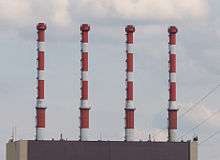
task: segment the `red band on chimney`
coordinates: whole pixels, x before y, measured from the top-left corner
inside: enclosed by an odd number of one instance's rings
[[[126,127],[125,125],[126,129],[130,129],[134,128],[134,110],[126,110],[126,118],[127,116],[126,121]]]
[[[133,100],[133,81],[129,82],[131,81],[127,82],[127,100]]]
[[[176,83],[174,82],[170,82],[170,95],[169,93],[170,96],[169,101],[176,101]]]
[[[44,59],[44,52],[39,52],[38,55],[38,69],[40,70],[44,70],[44,62],[45,64]]]
[[[133,72],[133,54],[131,53],[127,53],[127,71],[129,72]]]
[[[82,63],[82,71],[88,71],[88,53],[83,53],[82,56],[82,61],[81,59]]]
[[[82,100],[87,100],[88,98],[88,81],[82,81],[82,93],[81,91],[82,95],[81,101]]]
[[[177,129],[177,110],[169,110],[169,129]]]
[[[176,72],[176,54],[170,54],[170,68],[169,72],[171,73],[172,72]]]
[[[37,111],[37,127],[40,128],[45,128],[45,108],[39,108]]]
[[[44,80],[38,80],[38,99],[44,99]]]
[[[80,126],[82,128],[89,128],[89,110],[87,109],[81,109],[80,112],[80,116],[81,118],[80,123],[81,121]]]

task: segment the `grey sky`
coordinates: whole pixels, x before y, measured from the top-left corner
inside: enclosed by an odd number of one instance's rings
[[[89,71],[90,83],[90,93],[89,100],[92,107],[91,112],[91,139],[98,139],[101,135],[104,140],[122,140],[124,135],[124,127],[125,77],[125,38],[124,27],[128,24],[136,25],[135,40],[135,105],[137,109],[135,113],[135,120],[138,137],[142,139],[166,127],[167,104],[168,94],[168,68],[167,29],[169,25],[174,24],[179,28],[177,47],[177,97],[180,108],[179,115],[213,88],[220,83],[220,70],[219,65],[220,53],[220,32],[219,7],[220,3],[216,0],[166,0],[127,0],[119,2],[118,0],[99,0],[95,1],[89,0],[50,0],[46,3],[42,0],[0,0],[0,33],[1,55],[0,62],[1,66],[0,97],[2,109],[0,119],[0,159],[4,159],[5,144],[10,137],[12,125],[17,127],[17,139],[33,139],[35,132],[34,125],[36,88],[36,33],[35,24],[42,20],[46,22],[48,26],[46,33],[46,103],[48,108],[46,112],[47,120],[47,138],[58,138],[61,132],[66,139],[78,139],[79,133],[79,125],[80,71],[80,36],[79,27],[81,23],[89,23],[91,27],[89,47],[90,61]],[[219,108],[219,102],[220,88],[204,102],[184,118],[179,120],[179,135],[186,131],[205,119]],[[199,160],[217,160],[220,155],[218,151],[220,136],[217,135],[199,147]],[[201,127],[192,132],[183,139],[192,138],[193,134],[198,134],[201,141],[220,129],[220,115],[218,114]],[[165,131],[155,139],[165,139]]]

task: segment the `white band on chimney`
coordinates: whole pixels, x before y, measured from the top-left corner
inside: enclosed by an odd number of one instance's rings
[[[134,44],[132,43],[133,44],[129,43],[126,43],[126,51],[129,53],[134,53]]]
[[[88,72],[86,71],[82,71],[81,73],[81,77],[83,81],[88,81]]]
[[[126,141],[136,141],[135,132],[135,130],[133,129],[125,129],[125,137]]]
[[[177,110],[176,103],[176,101],[169,101],[169,109],[173,110]]]
[[[127,72],[127,81],[133,81],[133,72]]]
[[[135,109],[133,101],[127,100],[126,103],[126,109]]]
[[[90,109],[88,102],[88,100],[81,100],[81,103],[80,108],[86,109]]]
[[[171,139],[170,140],[171,142],[175,142],[177,138],[177,130],[175,129],[170,129],[170,133],[169,131],[170,137]]]
[[[44,80],[45,79],[44,76],[44,70],[38,70],[38,78],[37,76],[38,80]]]
[[[176,54],[176,45],[169,45],[169,50],[170,54]]]
[[[40,52],[45,51],[45,42],[38,42],[38,47],[37,45],[38,51],[42,51]]]
[[[88,53],[88,43],[81,43],[81,51],[84,52]]]
[[[36,139],[39,140],[44,140],[45,134],[45,128],[38,128],[40,127],[36,128]]]
[[[36,107],[39,108],[47,108],[45,107],[45,103],[44,99],[37,99],[37,102]]]
[[[89,139],[89,128],[80,128],[80,140],[83,141],[88,141]]]
[[[170,82],[176,82],[176,73],[171,73],[169,74],[170,78],[169,76],[170,80],[169,78]]]

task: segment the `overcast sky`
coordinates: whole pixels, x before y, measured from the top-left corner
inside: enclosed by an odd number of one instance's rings
[[[171,25],[176,25],[179,30],[177,37],[177,99],[180,115],[199,100],[220,83],[220,30],[220,18],[220,2],[216,0],[123,0],[47,0],[0,0],[0,46],[1,50],[0,67],[0,100],[1,104],[0,127],[0,159],[4,160],[5,152],[5,144],[10,137],[14,125],[17,129],[17,139],[33,139],[35,134],[36,74],[36,59],[37,55],[36,46],[37,35],[36,30],[36,24],[42,21],[47,23],[46,40],[46,86],[45,90],[47,110],[46,115],[47,138],[59,139],[59,134],[63,132],[63,137],[76,140],[79,135],[80,74],[80,34],[79,27],[81,23],[87,23],[91,25],[89,48],[89,85],[89,100],[91,107],[90,127],[92,140],[102,139],[107,140],[123,140],[124,134],[125,81],[125,38],[124,27],[128,24],[136,25],[135,40],[135,95],[135,125],[137,138],[146,140],[150,133],[157,140],[166,140],[166,134],[167,120],[168,78],[168,37],[167,28]],[[220,106],[220,87],[202,102],[197,105],[194,109],[178,121],[179,126],[178,131],[180,136],[207,118],[218,110]],[[199,135],[199,141],[203,141],[211,135],[220,130],[220,114],[216,114],[203,125],[183,137],[184,140],[191,139],[195,135]],[[220,155],[219,148],[220,135],[217,135],[199,146],[199,160],[219,160]]]

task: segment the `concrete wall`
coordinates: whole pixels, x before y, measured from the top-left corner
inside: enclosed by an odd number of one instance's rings
[[[8,142],[6,145],[6,160],[28,160],[28,141],[18,141],[14,142]]]
[[[196,141],[194,141],[190,143],[190,160],[198,160],[198,142]]]

